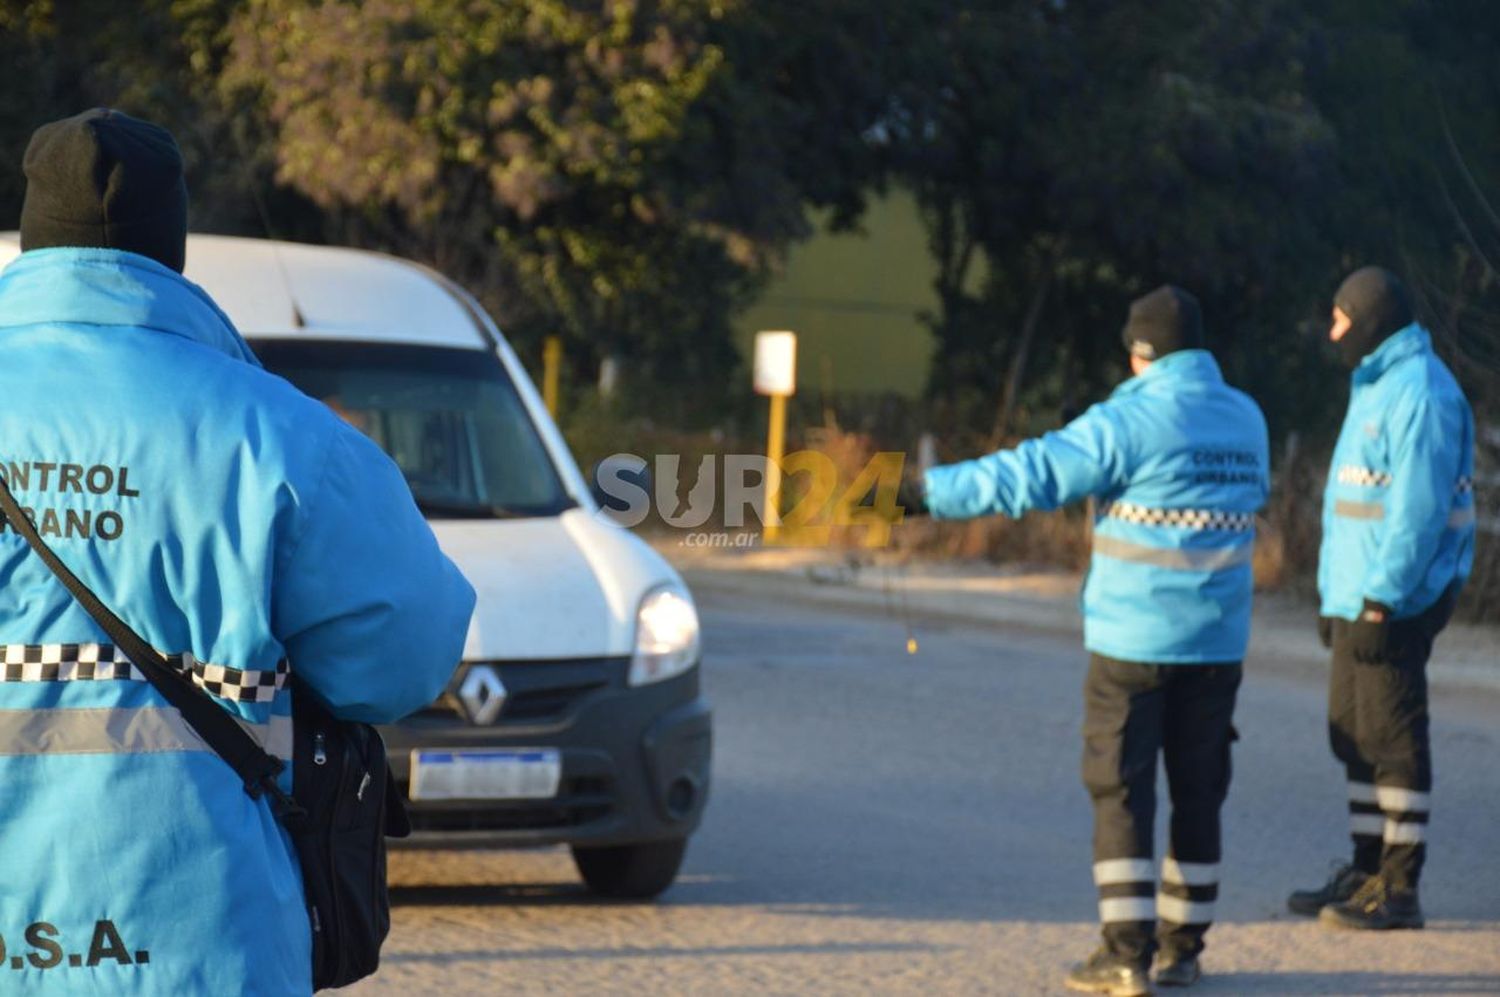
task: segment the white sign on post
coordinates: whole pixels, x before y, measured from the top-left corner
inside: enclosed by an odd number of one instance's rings
[[[753,381],[754,391],[759,394],[789,396],[795,393],[796,351],[796,333],[788,331],[761,331],[756,334],[754,346]]]

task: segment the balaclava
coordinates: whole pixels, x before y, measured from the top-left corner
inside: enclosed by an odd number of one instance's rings
[[[1192,294],[1172,285],[1165,285],[1132,302],[1123,332],[1124,347],[1133,355],[1151,362],[1179,350],[1203,348],[1205,341],[1199,303]]]
[[[1334,304],[1351,319],[1351,326],[1335,344],[1342,360],[1350,368],[1357,367],[1364,358],[1388,338],[1411,323],[1414,317],[1408,294],[1401,280],[1389,271],[1377,266],[1368,266],[1354,272],[1343,281],[1335,295]]]
[[[109,109],[98,108],[42,126],[33,134],[22,162],[27,184],[20,222],[22,251],[52,247],[89,247],[125,250],[145,255],[181,273],[184,267],[187,226],[187,194],[180,148],[164,128]]]

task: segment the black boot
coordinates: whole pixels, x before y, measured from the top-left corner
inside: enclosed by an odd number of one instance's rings
[[[1350,864],[1337,866],[1326,883],[1318,888],[1294,891],[1288,898],[1287,905],[1291,912],[1306,916],[1318,916],[1320,911],[1329,904],[1341,903],[1349,900],[1372,876]]]
[[[1392,890],[1383,878],[1376,876],[1371,878],[1348,900],[1326,906],[1319,914],[1320,922],[1328,927],[1361,930],[1419,929],[1425,924],[1416,890]]]
[[[1172,954],[1164,951],[1158,955],[1156,962],[1155,981],[1161,987],[1184,987],[1192,985],[1201,977],[1201,967],[1196,956]]]
[[[1069,989],[1090,993],[1105,994],[1111,997],[1145,997],[1151,993],[1147,966],[1135,959],[1114,953],[1101,946],[1086,962],[1073,966],[1064,981]]]

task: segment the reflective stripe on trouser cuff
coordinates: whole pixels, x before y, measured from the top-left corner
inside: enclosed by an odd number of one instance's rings
[[[1420,844],[1425,842],[1426,824],[1388,820],[1384,822],[1383,839],[1387,844]]]
[[[1381,836],[1385,830],[1386,822],[1384,816],[1373,814],[1350,814],[1350,828],[1352,835]]]
[[[1350,781],[1348,785],[1349,801],[1363,803],[1378,803],[1376,787],[1371,783],[1356,782]]]
[[[1164,883],[1185,886],[1209,886],[1218,884],[1218,863],[1180,863],[1170,857],[1164,860],[1162,870],[1162,879]]]
[[[1113,537],[1096,535],[1093,542],[1093,553],[1115,559],[1175,569],[1213,571],[1251,563],[1254,546],[1249,542],[1227,547],[1211,548],[1165,548],[1133,543]]]
[[[1378,804],[1384,810],[1390,812],[1417,812],[1424,813],[1430,811],[1430,793],[1389,786],[1378,786],[1375,790]]]
[[[1106,923],[1151,921],[1155,919],[1156,904],[1150,897],[1114,897],[1099,900],[1100,921]]]
[[[174,707],[144,707],[140,708],[18,709],[0,710],[0,756],[56,754],[121,754],[174,752],[213,752]],[[289,760],[292,752],[292,724],[290,716],[273,716],[269,724],[255,724],[236,718],[242,727],[272,755]]]
[[[1126,883],[1153,883],[1155,879],[1155,869],[1152,859],[1134,858],[1125,858],[1099,861],[1092,866],[1095,885],[1112,885]]]
[[[1369,520],[1379,520],[1384,518],[1385,514],[1384,506],[1377,502],[1360,502],[1340,499],[1335,501],[1333,511],[1334,515],[1346,518]]]
[[[1209,924],[1213,918],[1214,906],[1212,902],[1191,901],[1165,894],[1160,892],[1155,899],[1160,918],[1177,924],[1192,925]]]

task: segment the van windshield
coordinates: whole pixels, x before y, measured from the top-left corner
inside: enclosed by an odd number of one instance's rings
[[[496,518],[550,516],[574,506],[512,381],[497,357],[484,350],[354,342],[258,340],[251,343],[265,367],[326,404],[379,445],[401,469],[420,508],[431,518]]]

